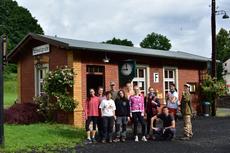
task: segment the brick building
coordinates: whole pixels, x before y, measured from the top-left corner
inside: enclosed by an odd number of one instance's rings
[[[120,76],[121,73],[119,67],[120,64],[130,60],[136,62],[135,66],[136,76],[132,79],[132,83],[140,86],[142,92],[146,94],[149,86],[153,86],[157,91],[163,105],[165,101],[165,93],[169,90],[169,86],[171,83],[175,83],[180,97],[183,90],[183,86],[186,82],[191,85],[192,101],[194,110],[196,110],[199,104],[198,94],[196,89],[207,69],[207,63],[210,59],[192,54],[177,51],[165,51],[115,45],[83,41],[35,34],[28,34],[17,46],[8,57],[11,62],[17,63],[18,67],[18,100],[23,103],[31,102],[33,97],[39,95],[42,91],[42,81],[45,75],[48,70],[53,70],[58,66],[67,65],[73,68],[77,75],[74,78],[73,96],[79,103],[73,114],[73,125],[82,127],[84,122],[83,113],[83,108],[87,93],[87,89],[92,88],[96,88],[99,86],[103,86],[105,90],[109,90],[109,82],[114,80],[117,84],[117,88],[122,87]],[[128,72],[121,72],[124,74],[130,73]]]

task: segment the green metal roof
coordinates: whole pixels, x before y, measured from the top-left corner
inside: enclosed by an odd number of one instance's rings
[[[125,46],[108,44],[96,42],[93,42],[78,40],[63,38],[58,37],[54,36],[41,35],[30,33],[20,42],[10,54],[8,57],[10,58],[16,54],[17,54],[18,49],[24,43],[26,39],[30,38],[35,39],[46,42],[47,43],[59,44],[61,46],[69,48],[80,49],[85,49],[95,51],[110,52],[122,54],[129,54],[146,56],[150,56],[164,58],[175,59],[190,60],[195,61],[206,62],[211,61],[211,59],[206,57],[204,57],[197,55],[179,51],[166,51],[154,49],[148,49],[144,48],[134,47]]]
[[[199,61],[210,61],[211,59],[197,55],[179,51],[165,51],[154,49],[150,49],[134,47],[125,46],[108,44],[103,43],[93,42],[78,40],[64,38],[49,36],[45,35],[41,35],[41,36],[68,44],[69,47],[76,48],[90,49],[94,50],[110,52],[118,53],[122,53],[139,55],[152,56],[165,58],[180,59],[190,60]]]

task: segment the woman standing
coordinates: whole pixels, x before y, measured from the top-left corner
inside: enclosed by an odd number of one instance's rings
[[[115,113],[116,115],[115,128],[116,126],[116,139],[113,141],[116,142],[120,141],[125,142],[126,138],[126,127],[129,119],[130,111],[129,100],[125,97],[125,93],[124,90],[119,90],[118,94],[117,98],[118,97],[115,101],[116,109]],[[122,126],[122,131],[120,130],[121,128]]]
[[[98,97],[94,95],[96,94],[95,93],[94,89],[90,89],[89,92],[90,92],[89,96],[90,95],[87,99],[85,103],[86,104],[85,106],[85,110],[86,124],[85,126],[87,134],[87,142],[89,143],[96,142],[95,140],[96,128],[98,120],[99,114],[99,107],[100,101]],[[93,127],[92,132],[89,127],[91,122],[93,122]]]
[[[157,97],[156,92],[155,92],[153,87],[149,87],[149,92],[146,98],[146,106],[147,122],[147,138],[150,138],[149,133],[150,135],[150,128],[153,126],[155,127],[156,125],[156,121],[153,122],[153,124],[152,126],[151,123],[151,118],[156,115],[158,114],[157,106],[158,107],[160,107],[160,102],[158,98]]]
[[[142,141],[144,141],[146,142],[147,140],[145,136],[146,132],[145,127],[146,129],[146,125],[144,121],[144,97],[140,94],[140,90],[138,86],[134,86],[134,95],[130,96],[130,108],[131,114],[130,112],[130,117],[132,117],[134,122],[134,130],[135,142],[137,142],[139,141],[137,133],[138,122],[140,122],[142,126]]]
[[[106,94],[106,99],[102,100],[102,101],[99,107],[101,110],[103,125],[103,134],[102,143],[106,143],[106,142],[107,137],[110,143],[112,142],[112,137],[114,122],[116,115],[115,117],[115,112],[116,108],[115,103],[112,99],[112,95],[110,91],[107,91]]]
[[[171,84],[170,87],[170,91],[168,92],[167,99],[167,104],[166,106],[168,107],[169,113],[173,115],[176,121],[177,117],[176,115],[178,108],[178,95],[177,90],[175,86],[175,84]]]

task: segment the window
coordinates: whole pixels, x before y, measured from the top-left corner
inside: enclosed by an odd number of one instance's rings
[[[165,68],[164,71],[164,87],[165,95],[167,95],[167,94],[170,90],[170,85],[172,84],[176,84],[176,68]]]
[[[132,82],[133,84],[133,86],[138,85],[140,88],[141,93],[146,94],[147,92],[147,76],[146,78],[147,74],[147,68],[145,67],[137,67],[136,69],[137,77],[134,78]]]
[[[102,66],[88,65],[87,66],[87,73],[104,73],[104,67]]]
[[[41,66],[37,67],[36,68],[36,78],[35,76],[36,82],[35,80],[36,85],[35,83],[36,87],[35,90],[36,96],[40,96],[43,92],[44,94],[44,90],[43,85],[44,79],[46,75],[46,74],[48,71],[48,64],[42,64]]]

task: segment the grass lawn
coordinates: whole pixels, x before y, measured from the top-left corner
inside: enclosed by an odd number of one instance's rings
[[[20,150],[22,150],[22,152],[30,151],[34,148],[37,151],[43,151],[48,152],[48,150],[67,146],[70,147],[74,147],[77,143],[81,143],[82,141],[85,137],[85,133],[83,129],[78,129],[73,127],[73,126],[58,124],[34,124],[30,125],[5,125],[5,148],[0,150],[0,152],[14,152]]]
[[[4,81],[4,108],[6,108],[12,105],[17,98],[17,85],[16,76],[17,78],[16,74],[11,74],[10,78],[12,79],[8,79]]]

